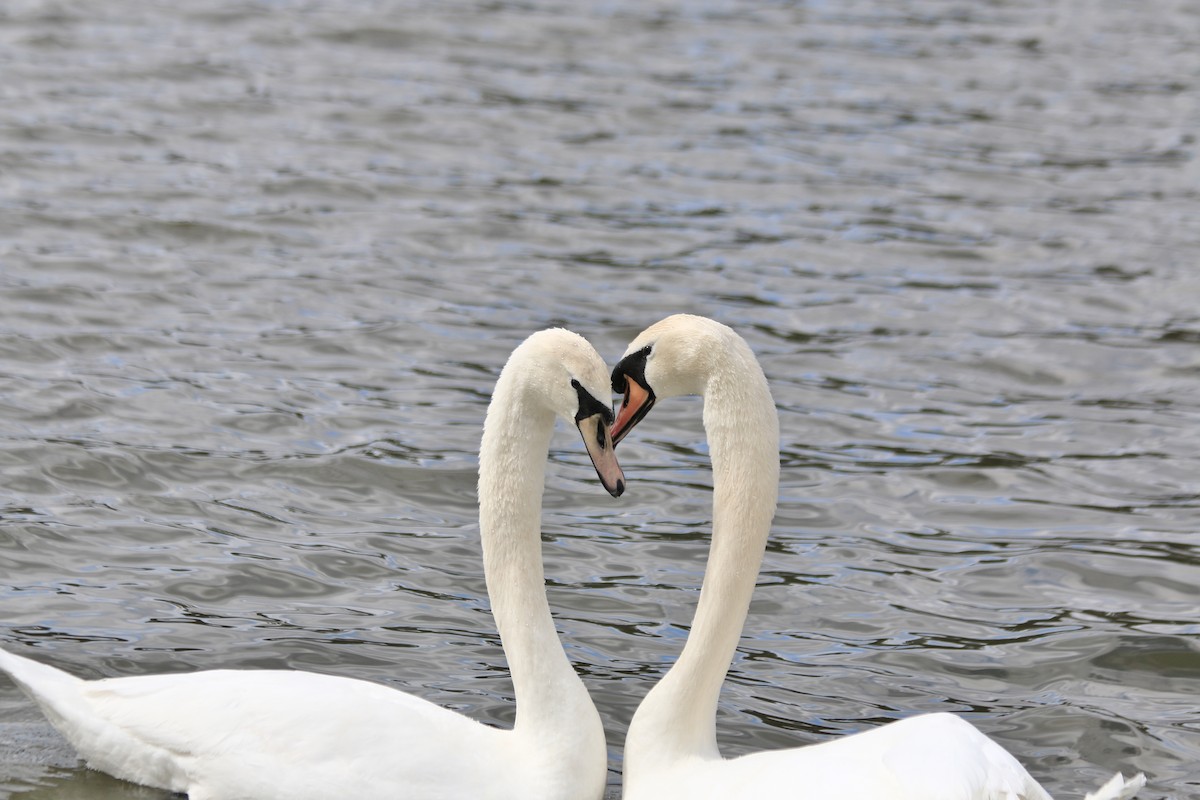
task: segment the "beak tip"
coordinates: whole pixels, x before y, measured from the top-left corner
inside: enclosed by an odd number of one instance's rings
[[[624,493],[626,485],[624,480],[618,480],[613,488],[609,489],[610,494],[614,497],[620,497]]]

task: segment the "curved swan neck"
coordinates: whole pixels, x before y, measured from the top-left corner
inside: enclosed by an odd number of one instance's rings
[[[779,474],[778,416],[759,363],[743,340],[736,336],[714,362],[704,384],[704,422],[713,468],[714,491],[712,540],[701,592],[689,637],[680,658],[639,707],[630,728],[626,749],[626,769],[636,768],[644,754],[719,758],[715,737],[715,717],[720,690],[744,625],[776,506]]]
[[[541,510],[545,468],[556,415],[536,399],[536,389],[522,380],[522,371],[510,363],[501,374],[487,413],[480,450],[479,484],[480,528],[485,575],[493,613],[511,673],[517,708],[514,730],[560,737],[581,726],[580,715],[585,712],[596,715],[593,703],[562,649],[547,602],[541,548]]]

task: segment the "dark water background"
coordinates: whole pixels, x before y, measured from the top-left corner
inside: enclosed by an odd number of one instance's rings
[[[1115,769],[1148,773],[1147,798],[1200,798],[1200,224],[1200,7],[1188,1],[614,2],[49,2],[14,0],[0,8],[0,643],[89,677],[226,667],[298,667],[388,682],[499,725],[511,721],[510,689],[480,575],[474,488],[479,427],[494,377],[512,347],[533,329],[564,324],[589,337],[611,363],[640,328],[676,310],[711,315],[741,330],[762,358],[783,419],[783,499],[741,651],[727,683],[718,730],[726,754],[813,742],[925,711],[958,711],[1018,755],[1055,795],[1077,798]],[[625,725],[640,698],[680,649],[704,564],[710,479],[696,402],[664,403],[621,449],[631,488],[620,501],[602,493],[572,432],[556,436],[546,500],[545,557],[561,632],[607,723],[615,787]],[[0,798],[159,798],[163,795],[85,771],[7,680],[0,685]]]

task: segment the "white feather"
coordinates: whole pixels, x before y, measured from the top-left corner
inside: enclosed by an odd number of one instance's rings
[[[714,470],[713,532],[708,564],[689,636],[680,658],[640,704],[629,727],[625,748],[624,797],[628,800],[776,800],[781,797],[820,800],[1051,800],[1047,794],[1010,753],[959,717],[930,713],[815,745],[722,759],[715,741],[715,716],[720,688],[740,637],[774,514],[779,470],[777,413],[762,371],[746,342],[728,327],[701,317],[676,314],[645,330],[627,348],[626,359],[645,359],[629,366],[627,375],[640,374],[647,384],[631,396],[659,399],[680,394],[704,395],[704,423]],[[1118,774],[1089,800],[1128,800],[1145,782],[1140,774],[1126,783]],[[622,407],[616,426],[620,437],[641,416]],[[624,359],[613,374],[623,375]]]
[[[35,702],[92,767],[134,782],[188,794],[192,800],[392,800],[396,798],[498,800],[598,800],[606,784],[606,744],[598,712],[561,648],[547,604],[540,555],[540,509],[545,461],[556,414],[574,422],[579,403],[575,379],[601,403],[610,396],[607,369],[591,345],[575,334],[555,329],[535,334],[515,350],[499,379],[487,416],[480,456],[480,527],[490,596],[514,683],[518,713],[513,730],[492,728],[414,696],[366,681],[289,670],[224,670],[86,681],[10,652],[0,651],[0,666]],[[620,477],[610,448],[594,456],[603,475]],[[588,451],[597,445],[593,427]]]

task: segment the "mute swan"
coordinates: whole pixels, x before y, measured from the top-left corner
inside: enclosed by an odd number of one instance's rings
[[[613,419],[607,367],[590,344],[572,332],[556,329],[535,333],[518,346],[501,372],[486,416],[480,449],[479,502],[484,569],[494,614],[511,671],[517,705],[514,728],[502,731],[408,694],[371,682],[291,670],[223,670],[87,681],[0,649],[0,665],[93,767],[134,782],[187,794],[193,800],[299,800],[429,798],[599,800],[606,784],[606,744],[600,716],[561,647],[547,603],[541,557],[540,518],[545,466],[556,414],[576,424],[603,485],[615,497],[625,490],[608,428]]]
[[[634,339],[612,374],[614,392],[625,395],[612,431],[616,443],[641,421],[659,398],[691,394],[704,396],[703,419],[710,450],[714,479],[713,527],[710,554],[691,630],[679,659],[641,702],[629,726],[625,747],[623,784],[626,800],[805,798],[830,800],[1050,800],[1014,757],[962,719],[944,712],[922,715],[816,745],[756,753],[724,761],[715,739],[715,717],[720,689],[744,624],[776,506],[779,469],[778,418],[763,372],[746,342],[730,328],[706,318],[678,314],[655,324]],[[1088,800],[1125,800],[1145,783],[1141,774],[1128,781],[1117,775]]]

